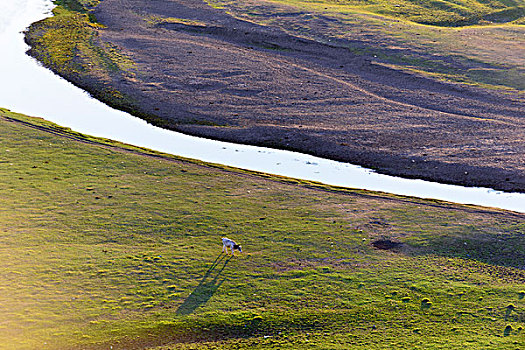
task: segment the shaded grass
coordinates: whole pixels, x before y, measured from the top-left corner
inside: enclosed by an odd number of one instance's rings
[[[0,110],[0,265],[0,349],[41,349],[46,342],[49,348],[106,348],[123,349],[146,348],[263,348],[267,347],[387,349],[394,348],[437,349],[462,347],[467,349],[519,347],[525,345],[521,331],[525,323],[523,290],[524,272],[514,258],[523,257],[523,215],[506,212],[338,188],[196,162],[79,134],[40,120]],[[220,255],[222,235],[241,241],[245,252],[231,259]],[[373,249],[371,241],[385,237],[404,243],[399,252]],[[473,248],[465,252],[454,240],[467,240]],[[480,242],[499,243],[494,249]]]

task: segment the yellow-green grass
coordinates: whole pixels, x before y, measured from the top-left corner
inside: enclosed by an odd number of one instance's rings
[[[30,44],[31,48],[29,52],[45,66],[60,73],[64,77],[78,85],[82,85],[82,79],[96,79],[98,87],[93,94],[98,98],[110,101],[116,106],[127,105],[129,109],[131,102],[124,97],[121,92],[111,87],[111,81],[117,77],[124,79],[134,79],[134,62],[116,46],[99,40],[97,29],[103,28],[96,21],[90,8],[95,6],[100,2],[93,0],[58,0],[53,11],[53,16],[37,22],[31,25],[26,34],[26,41]]]
[[[100,0],[53,0],[54,3],[58,6],[60,6],[66,9],[83,13],[88,13],[95,7],[100,3]]]
[[[522,348],[525,344],[523,329],[525,325],[525,270],[525,217],[521,214],[335,187],[238,170],[179,158],[80,134],[37,119],[0,109],[0,349],[90,348],[113,349],[154,348],[264,348],[273,347],[305,349],[439,349]],[[233,258],[220,257],[222,236],[233,238],[243,245],[243,253]],[[381,237],[404,243],[398,251],[376,250],[370,243]]]
[[[422,0],[418,1],[404,0],[395,0],[391,1],[381,0],[269,0],[274,2],[304,7],[309,7],[345,13],[364,13],[380,15],[395,18],[400,18],[417,23],[441,26],[460,26],[476,24],[505,23],[522,20],[525,15],[525,0],[491,0],[487,1],[471,0]]]
[[[168,17],[157,15],[152,15],[147,20],[148,24],[152,25],[153,26],[160,24],[164,24],[168,23],[173,24],[181,24],[191,26],[206,26],[206,23],[201,21],[178,18],[172,17]]]
[[[56,6],[53,11],[53,16],[32,24],[26,35],[26,39],[32,46],[32,53],[46,66],[53,69],[60,69],[73,75],[85,75],[89,69],[89,74],[96,75],[107,81],[111,72],[125,72],[132,75],[133,62],[115,46],[104,42],[99,42],[97,28],[103,27],[98,24],[90,9],[98,4],[98,0],[55,0]]]

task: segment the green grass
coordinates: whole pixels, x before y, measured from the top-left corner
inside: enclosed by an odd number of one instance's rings
[[[174,349],[232,348],[361,349],[438,349],[523,348],[525,319],[524,266],[525,217],[521,214],[345,189],[250,172],[178,158],[80,134],[38,119],[31,118],[0,109],[0,336],[0,349],[84,348],[119,349],[139,348]],[[233,258],[219,257],[222,235],[242,242],[244,253]],[[370,242],[378,238],[388,238],[405,243],[399,251],[374,250]]]
[[[461,26],[477,24],[506,23],[521,20],[525,15],[525,2],[521,0],[491,0],[487,1],[473,0],[422,0],[418,1],[402,0],[387,1],[383,0],[371,0],[367,1],[361,0],[270,0],[279,3],[290,4],[303,7],[322,7],[326,10],[341,12],[357,12],[381,15],[393,18],[399,18],[416,23],[440,26]]]

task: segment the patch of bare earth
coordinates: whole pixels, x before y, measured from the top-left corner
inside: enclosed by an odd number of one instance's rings
[[[318,42],[290,35],[275,27],[259,25],[234,18],[222,10],[213,8],[200,0],[147,1],[143,0],[104,0],[95,10],[96,19],[107,27],[99,31],[100,39],[116,45],[132,57],[137,66],[134,79],[115,74],[110,84],[134,101],[140,112],[160,117],[170,128],[187,133],[211,138],[294,150],[374,168],[382,172],[400,176],[473,186],[484,186],[511,191],[525,191],[525,152],[524,101],[518,93],[504,93],[438,82],[428,78],[411,75],[376,64],[368,57],[334,44]]]
[[[403,243],[387,239],[379,239],[372,242],[373,247],[380,250],[396,250],[396,249],[401,247]]]

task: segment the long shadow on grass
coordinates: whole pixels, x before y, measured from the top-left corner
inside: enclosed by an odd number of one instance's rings
[[[175,313],[181,315],[187,315],[192,313],[200,306],[206,303],[211,298],[224,282],[227,278],[220,276],[232,258],[226,255],[221,253],[215,260],[205,274],[199,284],[180,306]]]

